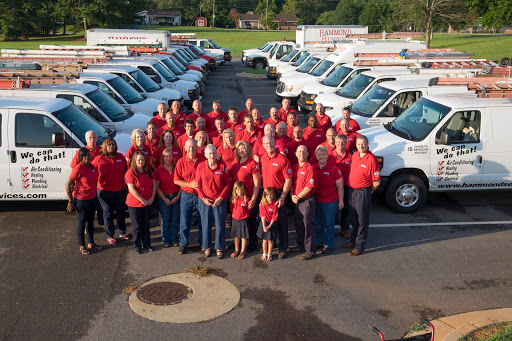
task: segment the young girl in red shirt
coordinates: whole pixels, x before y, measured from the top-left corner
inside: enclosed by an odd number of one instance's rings
[[[277,238],[276,223],[278,216],[278,207],[276,201],[276,196],[273,187],[266,187],[262,194],[262,199],[259,206],[260,215],[261,219],[261,223],[257,232],[258,237],[263,240],[262,244],[263,250],[262,261],[272,261],[272,255],[273,241]]]
[[[249,223],[248,219],[250,215],[250,210],[248,206],[250,199],[247,197],[245,184],[241,181],[237,181],[233,187],[232,197],[231,201],[232,219],[231,236],[234,237],[235,250],[231,255],[232,258],[238,257],[238,259],[244,259],[246,255],[246,251],[249,235]]]

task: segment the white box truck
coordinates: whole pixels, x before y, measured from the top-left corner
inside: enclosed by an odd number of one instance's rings
[[[87,45],[92,46],[97,46],[110,45],[114,46],[119,45],[125,46],[126,45],[156,45],[165,49],[171,46],[171,32],[166,30],[143,30],[121,29],[88,29],[86,35],[87,41]]]
[[[298,47],[305,47],[309,45],[327,43],[333,43],[347,40],[350,35],[355,34],[368,34],[368,27],[361,25],[299,25],[296,29],[296,43]]]

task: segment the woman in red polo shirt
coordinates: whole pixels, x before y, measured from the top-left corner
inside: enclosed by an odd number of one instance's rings
[[[176,163],[174,159],[172,148],[167,148],[162,152],[161,161],[160,159],[161,165],[155,169],[155,176],[157,191],[157,202],[161,215],[161,232],[164,247],[178,246],[179,238],[180,208],[181,188],[174,183],[174,172]]]
[[[182,156],[182,152],[177,143],[177,139],[176,139],[174,134],[171,130],[167,129],[161,134],[159,144],[157,148],[154,151],[152,155],[152,160],[153,168],[155,169],[160,166],[161,162],[162,151],[166,149],[171,147],[174,160],[176,163]]]
[[[125,173],[125,181],[128,187],[129,192],[127,196],[126,201],[132,224],[132,235],[134,242],[134,247],[137,253],[141,254],[141,246],[151,251],[155,251],[151,245],[149,230],[150,207],[155,198],[156,192],[156,184],[145,157],[143,151],[137,151],[133,154],[131,168]]]
[[[127,164],[130,165],[132,164],[132,157],[136,151],[141,151],[145,155],[146,159],[146,164],[151,167],[151,163],[152,157],[151,149],[146,143],[145,136],[144,132],[140,129],[136,129],[132,131],[131,137],[131,141],[132,145],[128,150],[126,156]]]
[[[95,168],[91,163],[91,152],[87,147],[81,147],[78,152],[78,165],[72,171],[67,181],[65,186],[68,199],[67,211],[71,212],[74,206],[77,213],[77,223],[76,230],[80,252],[85,255],[89,254],[88,249],[102,249],[94,243],[94,232],[93,223],[96,206],[96,193],[98,177],[98,173]],[[87,229],[88,245],[86,249],[84,234],[84,229]],[[74,183],[74,191],[71,190]]]
[[[102,208],[105,225],[105,229],[107,240],[109,244],[117,244],[114,238],[115,230],[113,219],[113,214],[116,210],[117,218],[117,227],[119,231],[119,236],[125,240],[131,239],[126,232],[125,217],[125,213],[126,207],[124,203],[126,198],[126,185],[124,181],[124,175],[127,169],[126,159],[122,154],[117,152],[117,145],[114,139],[109,137],[104,140],[99,156],[94,159],[92,163],[96,168],[98,172],[98,184],[97,195]]]
[[[321,145],[316,148],[315,153],[318,162],[315,166],[317,177],[316,197],[317,201],[315,211],[316,245],[324,245],[322,253],[327,254],[331,253],[334,248],[334,231],[335,217],[338,211],[343,208],[344,187],[342,174],[340,170],[334,163],[328,162],[328,151],[327,147]]]
[[[195,134],[194,139],[196,140],[197,144],[197,155],[201,155],[204,156],[206,146],[211,143],[208,134],[204,131],[200,131]]]
[[[222,138],[223,142],[217,151],[218,155],[218,159],[221,160],[221,158],[230,170],[235,161],[236,149],[235,138],[235,134],[233,130],[229,129],[225,129],[222,134]]]

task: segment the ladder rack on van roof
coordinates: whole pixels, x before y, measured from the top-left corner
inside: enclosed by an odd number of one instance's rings
[[[0,89],[12,89],[29,88],[30,84],[30,81],[24,80],[20,80],[19,78],[15,80],[4,80],[0,79]]]
[[[373,39],[394,39],[417,38],[424,38],[424,34],[420,32],[395,32],[389,33],[383,32],[381,33],[377,33],[357,34],[353,34],[347,35],[347,38],[353,39],[351,38]]]
[[[354,53],[355,58],[377,58],[396,57],[400,56],[402,54],[414,52],[436,53],[457,52],[455,49],[404,49],[400,52],[370,52],[358,53]]]
[[[497,63],[483,59],[466,59],[464,55],[460,58],[453,58],[441,55],[439,56],[422,56],[421,58],[413,59],[414,58],[406,59],[393,59],[395,58],[381,59],[357,60],[353,63],[356,66],[403,66],[429,68],[481,68],[485,66],[493,66],[498,65]]]
[[[30,70],[34,71],[39,70],[51,71],[62,72],[80,72],[88,67],[88,64],[68,63],[60,63],[39,61],[37,62],[24,62],[16,64],[12,67],[9,64],[0,62],[0,70],[5,71],[23,70],[27,71]]]
[[[503,83],[507,84],[512,81],[512,78],[496,77],[471,77],[461,78],[453,77],[455,78],[439,77],[434,77],[429,80],[429,86],[440,85],[458,85],[481,84],[496,84]],[[472,89],[467,88],[471,91]]]
[[[55,84],[72,83],[79,78],[79,73],[69,72],[40,71],[14,72],[4,72],[0,72],[0,81],[29,81],[28,85],[29,84]]]
[[[482,69],[482,73],[487,74],[503,74],[505,75],[512,76],[512,66],[500,65],[498,66],[493,66],[485,67]]]

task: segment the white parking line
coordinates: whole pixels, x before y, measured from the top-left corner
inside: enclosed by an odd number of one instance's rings
[[[512,221],[474,221],[470,222],[453,222],[423,223],[413,223],[391,224],[370,224],[370,227],[408,227],[431,226],[451,226],[474,225],[501,225],[512,224]]]

